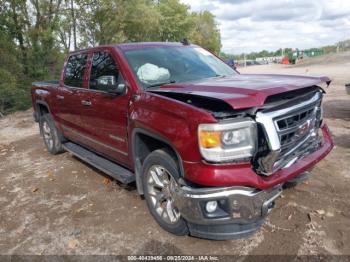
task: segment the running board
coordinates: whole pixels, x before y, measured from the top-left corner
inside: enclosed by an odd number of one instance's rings
[[[125,184],[128,184],[135,181],[135,176],[132,172],[125,168],[94,153],[72,142],[68,142],[63,144],[63,148],[82,160],[107,174],[117,180]]]

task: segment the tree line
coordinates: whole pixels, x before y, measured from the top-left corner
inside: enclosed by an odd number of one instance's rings
[[[218,54],[221,47],[220,33],[214,16],[209,11],[199,12],[191,12],[190,7],[175,0],[0,0],[0,113],[4,114],[18,110],[24,110],[30,106],[30,86],[33,81],[58,78],[66,54],[72,50],[105,44],[146,41],[179,41],[186,37],[190,42],[198,44]]]
[[[296,49],[290,48],[284,48],[283,51],[280,47],[280,49],[273,51],[264,50],[257,52],[252,52],[244,54],[239,54],[233,55],[235,54],[229,54],[222,52],[221,52],[220,56],[226,58],[232,58],[236,60],[240,60],[244,59],[244,57],[248,60],[255,60],[256,58],[267,57],[283,56],[287,56],[288,53],[292,52]]]

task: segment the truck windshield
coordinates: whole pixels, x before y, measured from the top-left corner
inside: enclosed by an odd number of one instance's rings
[[[192,47],[156,47],[140,49],[136,49],[124,51],[125,56],[129,64],[143,89],[152,88],[156,88],[164,84],[171,83],[177,83],[221,76],[230,76],[238,73],[222,61],[204,49],[196,46]]]

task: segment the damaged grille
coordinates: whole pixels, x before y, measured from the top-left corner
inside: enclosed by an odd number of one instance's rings
[[[304,109],[299,112],[293,113],[292,115],[275,120],[275,123],[279,137],[282,151],[294,146],[296,142],[297,143],[310,133],[311,130],[314,129],[316,122],[316,113],[317,107],[312,107],[314,108]]]
[[[260,112],[257,115],[257,122],[260,122],[263,128],[269,149],[265,155],[259,156],[258,163],[258,171],[265,175],[269,175],[281,168],[289,166],[306,154],[310,154],[318,148],[320,140],[318,136],[318,131],[321,121],[321,104],[322,94],[319,92],[315,92],[307,100],[273,111],[269,111],[268,113]]]

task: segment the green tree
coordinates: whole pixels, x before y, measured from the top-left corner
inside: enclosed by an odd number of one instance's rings
[[[181,3],[177,0],[159,0],[158,8],[161,16],[160,19],[161,28],[160,26],[160,41],[179,41],[190,36],[190,33],[193,26],[193,21],[191,18],[189,11],[189,6],[185,5]]]
[[[151,41],[159,41],[159,38],[161,14],[155,5],[153,1],[141,0],[130,0],[125,3],[124,10],[125,15],[124,20],[124,30],[126,38],[126,41],[134,42]]]
[[[27,94],[27,84],[29,84],[28,80],[23,73],[23,68],[17,58],[19,55],[17,50],[15,44],[13,44],[3,31],[2,37],[0,39],[0,82],[0,113],[4,114],[17,110],[26,109],[29,103],[29,94]]]
[[[80,39],[79,47],[87,47],[116,42],[123,42],[125,38],[123,31],[123,17],[124,15],[121,9],[123,2],[122,0],[114,0],[110,1],[106,0],[77,0],[78,11],[76,18],[79,21],[78,28]]]
[[[29,1],[23,0],[0,0],[0,69],[1,80],[0,91],[0,111],[9,112],[20,109],[24,109],[30,106],[30,86],[31,81],[58,76],[61,67],[61,63],[64,56],[59,47],[56,40],[57,25],[60,18],[61,0],[33,0]]]
[[[193,21],[193,25],[189,39],[194,43],[206,48],[214,53],[219,54],[221,47],[221,39],[220,32],[216,23],[214,15],[207,11],[197,13],[192,13],[191,17]]]

